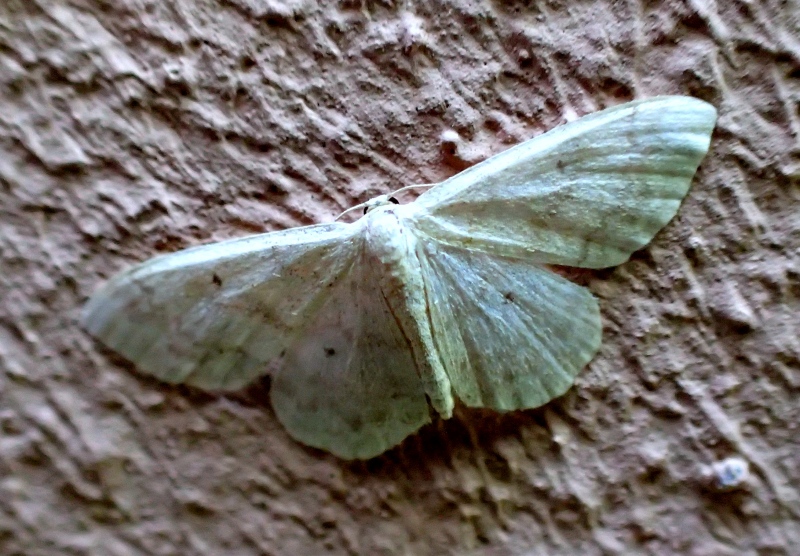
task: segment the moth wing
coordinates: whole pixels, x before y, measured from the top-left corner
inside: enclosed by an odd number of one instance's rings
[[[272,377],[271,399],[278,418],[290,433],[305,444],[327,450],[346,459],[366,459],[377,455],[400,442],[429,421],[429,408],[410,342],[417,341],[403,333],[379,287],[378,267],[358,261],[346,277],[329,290],[325,303],[304,331],[288,349],[282,366]]]
[[[468,406],[487,407],[502,411],[537,407],[562,394],[570,387],[577,373],[596,353],[601,341],[601,323],[597,301],[588,290],[528,261],[489,254],[431,241],[423,241],[421,261],[428,299],[432,331],[440,356],[456,395]]]
[[[327,300],[327,292],[349,272],[355,258],[350,226],[339,223],[296,228],[201,246],[154,258],[117,275],[91,297],[82,314],[83,327],[106,345],[136,364],[137,368],[167,382],[181,382],[208,389],[237,389],[268,372],[268,362],[279,357]]]
[[[594,113],[557,128],[492,157],[423,193],[414,204],[416,226],[428,235],[448,243],[496,253],[528,258],[539,262],[593,268],[611,267],[627,260],[632,253],[645,245],[675,214],[708,147],[717,115],[714,107],[696,98],[673,96],[632,102]]]

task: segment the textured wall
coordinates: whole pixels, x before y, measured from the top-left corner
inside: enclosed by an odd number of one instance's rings
[[[800,113],[800,5],[792,1],[545,2],[470,0],[316,2],[267,0],[4,0],[0,13],[0,554],[13,555],[473,554],[477,555],[606,554],[797,555],[800,544],[800,341],[797,333],[800,304]],[[128,364],[96,345],[75,325],[80,306],[99,283],[128,264],[177,248],[251,233],[328,220],[357,201],[412,183],[436,181],[558,123],[611,104],[664,93],[692,94],[715,104],[721,112],[709,154],[677,218],[644,250],[616,269],[578,275],[601,300],[606,337],[600,353],[565,396],[540,409],[503,416],[484,411],[462,411],[451,421],[435,423],[384,456],[365,463],[346,463],[292,441],[279,425],[266,399],[267,383],[230,396],[209,395],[139,377]],[[740,458],[750,475],[735,488],[722,489],[710,466],[727,458]]]

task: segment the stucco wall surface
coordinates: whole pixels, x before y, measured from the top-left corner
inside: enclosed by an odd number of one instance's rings
[[[796,1],[501,1],[477,0],[290,2],[249,0],[5,0],[0,7],[0,549],[3,555],[488,555],[800,555],[800,338],[800,215],[800,7]],[[566,395],[542,408],[506,415],[463,409],[450,421],[434,423],[379,459],[351,464],[293,441],[280,426],[267,401],[268,381],[236,394],[214,395],[149,380],[91,340],[76,324],[81,305],[96,287],[118,270],[156,254],[245,234],[330,220],[348,206],[404,185],[439,181],[520,141],[598,108],[659,94],[688,94],[710,101],[721,113],[709,153],[678,216],[649,246],[619,268],[577,275],[600,298],[605,332],[603,348]],[[726,486],[718,464],[737,464],[745,477]]]

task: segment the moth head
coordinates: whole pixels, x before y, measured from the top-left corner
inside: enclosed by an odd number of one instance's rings
[[[393,204],[399,204],[399,201],[394,197],[387,194],[375,197],[369,200],[364,203],[364,210],[363,214],[367,215],[366,214],[371,211],[377,208],[382,207],[389,206]]]

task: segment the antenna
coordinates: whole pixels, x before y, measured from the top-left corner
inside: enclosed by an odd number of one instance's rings
[[[367,208],[374,201],[383,198],[387,200],[391,197],[415,188],[432,187],[438,184],[434,183],[428,184],[417,184],[406,186],[387,194],[377,196],[347,209],[336,217],[334,221],[337,221],[350,212],[366,206]]]

